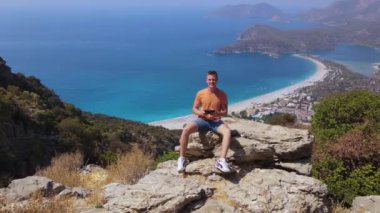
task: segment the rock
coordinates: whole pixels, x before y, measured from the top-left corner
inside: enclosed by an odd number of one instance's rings
[[[80,213],[112,213],[112,212],[107,210],[103,208],[92,208],[94,209],[90,209],[85,211],[81,211]]]
[[[217,169],[215,166],[216,159],[201,159],[203,160],[199,160],[191,162],[186,166],[186,170],[185,170],[187,174],[199,174],[203,176],[209,176],[213,174],[215,174],[222,175],[220,174],[226,175],[226,173],[224,173]],[[237,170],[236,169],[234,165],[229,164],[232,171],[229,173],[227,174],[233,173]]]
[[[225,124],[226,122],[233,131],[238,131],[237,136],[232,138],[232,142],[227,157],[231,160],[238,164],[247,163],[254,161],[293,161],[310,157],[312,149],[313,137],[312,138],[307,130],[294,129],[278,126],[273,126],[251,121],[234,118],[224,118]],[[214,156],[219,156],[220,150],[221,136],[211,132],[204,135],[197,133],[192,134],[189,141],[187,155],[191,158],[208,158]]]
[[[253,171],[249,172],[240,179],[237,184],[226,181],[226,185],[220,188],[228,195],[230,200],[242,207],[249,212],[329,212],[329,206],[327,197],[328,193],[326,185],[319,181],[310,177],[303,176],[281,170],[273,169],[254,169]]]
[[[376,196],[372,195],[373,196],[359,196],[354,198],[352,205],[352,212],[374,213],[379,212],[380,208],[380,196]]]
[[[276,167],[290,171],[294,171],[299,174],[309,176],[311,175],[311,172],[312,166],[310,162],[310,159],[305,159],[307,160],[302,160],[295,162],[276,162],[275,165]]]
[[[281,160],[293,160],[300,159],[311,156],[313,139],[307,130],[296,129],[279,126],[269,125],[247,120],[228,118],[226,118],[225,121],[229,125],[231,129],[235,129],[239,131],[242,138],[244,138],[258,141],[274,149],[276,157]]]
[[[76,187],[72,188],[67,188],[60,192],[57,196],[62,197],[69,197],[84,198],[88,197],[90,195],[91,191],[87,189],[80,187]]]
[[[215,168],[214,163],[215,165],[215,159],[202,159],[204,160],[199,160],[191,162],[186,166],[186,173],[191,174],[200,174],[203,176],[208,176],[212,174],[222,174],[220,173],[222,172]]]
[[[91,164],[86,165],[84,168],[81,169],[81,173],[88,174],[88,173],[103,172],[105,171],[105,169],[97,165]]]
[[[204,203],[202,203],[202,206],[198,209],[191,209],[190,211],[194,213],[204,213],[221,212],[229,212],[238,213],[242,212],[240,211],[236,208],[221,201],[220,201],[213,199],[209,199]]]
[[[238,164],[251,162],[256,161],[266,161],[270,162],[274,161],[276,154],[274,148],[254,139],[240,138],[234,138],[230,147],[230,149],[227,154],[227,158]],[[214,152],[216,156],[220,156],[221,146],[217,146]]]
[[[209,181],[221,181],[222,180],[222,176],[221,178],[218,174],[217,176],[214,172],[214,174],[212,174],[207,177]]]
[[[151,172],[134,185],[112,184],[106,186],[105,191],[106,204],[104,206],[107,211],[116,212],[184,212],[188,211],[203,212],[325,212],[329,212],[329,207],[327,186],[316,179],[277,169],[260,169],[253,166],[242,166],[237,173],[226,176],[212,172],[214,159],[205,159],[192,162],[186,167],[187,176],[185,177],[175,171],[176,165],[175,160],[165,162],[159,165],[157,170]],[[218,180],[210,180],[209,176],[214,176],[219,177]]]
[[[210,195],[211,188],[203,185],[196,180],[184,178],[178,175],[175,169],[176,161],[168,161],[159,165],[158,169],[151,172],[134,185],[126,185],[114,184],[106,186],[106,203],[104,206],[108,211],[115,212],[140,212],[144,211],[149,212],[177,212],[185,206],[197,200],[199,200]],[[123,190],[116,190],[116,195],[112,195],[110,188],[118,188],[119,186]]]
[[[208,158],[213,156],[214,155],[212,151],[215,147],[216,145],[221,143],[222,138],[218,135],[211,132],[208,132],[204,134],[197,134],[199,133],[192,134],[190,135],[188,147],[187,152],[187,157],[198,159],[201,158]],[[175,148],[179,151],[179,146]]]
[[[4,189],[2,193],[5,201],[9,203],[16,202],[24,200],[29,199],[33,194],[40,193],[45,197],[51,197],[56,195],[62,191],[66,188],[64,185],[55,182],[50,179],[45,177],[35,176],[29,176],[22,179],[17,179],[12,181],[7,188]]]

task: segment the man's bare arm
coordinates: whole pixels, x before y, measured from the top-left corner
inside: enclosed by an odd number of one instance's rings
[[[200,103],[196,100],[195,99],[193,106],[193,110],[192,110],[194,114],[198,115],[199,116],[204,116],[205,114],[205,112],[204,111],[199,109],[201,105],[201,103]]]

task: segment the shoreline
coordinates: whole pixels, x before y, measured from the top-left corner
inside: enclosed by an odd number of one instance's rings
[[[284,88],[265,94],[249,99],[232,104],[229,107],[229,115],[233,112],[237,113],[241,111],[246,109],[251,108],[256,104],[270,103],[270,102],[274,101],[278,98],[282,98],[300,88],[312,85],[316,82],[323,80],[327,73],[328,72],[326,66],[320,61],[311,57],[303,55],[297,54],[292,54],[296,57],[302,58],[313,62],[316,66],[316,71],[313,75],[302,81]],[[149,125],[158,126],[162,126],[169,129],[182,129],[184,124],[191,121],[197,117],[194,114],[164,120],[156,121],[148,123]]]

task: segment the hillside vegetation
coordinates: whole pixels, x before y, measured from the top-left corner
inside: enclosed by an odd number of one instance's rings
[[[83,154],[85,162],[106,165],[116,160],[118,154],[130,150],[132,144],[136,144],[145,152],[149,152],[155,157],[173,149],[179,138],[179,133],[160,127],[153,127],[142,123],[96,114],[86,113],[72,105],[64,102],[50,89],[41,84],[40,80],[34,77],[27,77],[20,73],[14,74],[4,60],[0,56],[0,177],[0,186],[5,185],[12,179],[26,176],[34,173],[37,167],[47,165],[52,157],[60,153],[79,151]]]
[[[371,195],[380,194],[380,94],[362,90],[359,90],[328,97],[324,99],[316,106],[315,115],[312,122],[312,127],[316,140],[313,155],[313,176],[324,181],[328,186],[329,191],[334,198],[347,205],[351,204],[353,199],[357,196]]]

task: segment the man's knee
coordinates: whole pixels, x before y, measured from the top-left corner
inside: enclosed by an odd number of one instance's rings
[[[221,133],[223,137],[231,137],[231,131],[229,127],[225,125],[220,128],[220,133]]]
[[[193,123],[190,123],[188,124],[184,127],[182,131],[182,135],[184,135],[188,136],[193,133],[197,131],[197,125]]]
[[[231,137],[231,130],[230,129],[226,129],[223,134],[224,137]]]

